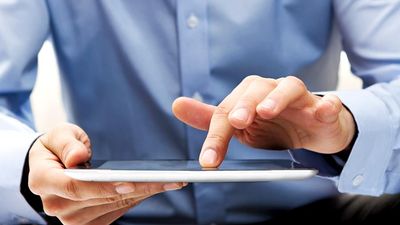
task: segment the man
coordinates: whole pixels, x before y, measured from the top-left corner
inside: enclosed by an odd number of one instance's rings
[[[336,198],[340,192],[373,195],[399,192],[398,165],[399,98],[400,50],[397,22],[400,18],[400,1],[320,1],[207,1],[193,0],[171,1],[64,1],[3,1],[0,5],[0,81],[1,105],[0,124],[1,162],[2,166],[0,192],[3,202],[0,215],[1,223],[45,222],[37,213],[42,206],[47,215],[56,217],[65,224],[108,224],[116,220],[121,224],[241,224],[267,221],[291,210],[325,198]],[[199,156],[202,166],[218,166],[224,158],[242,159],[246,158],[293,159],[319,168],[322,177],[301,181],[231,184],[192,184],[178,191],[185,183],[90,183],[71,180],[62,173],[63,169],[94,159],[193,159]],[[29,98],[35,80],[37,52],[50,33],[53,39],[62,75],[62,83],[69,119],[73,124],[62,125],[39,137],[28,126],[32,127]],[[385,82],[360,91],[313,94],[309,91],[328,91],[336,88],[338,62],[342,44],[349,57],[354,72],[363,79],[365,87],[378,82]],[[178,118],[194,127],[186,126],[174,118],[170,108],[174,101],[173,110]],[[266,149],[281,149],[306,148],[289,151],[272,151]],[[244,145],[233,139],[228,148],[228,141],[235,135]],[[195,98],[183,98],[175,99],[182,95]],[[249,74],[262,75],[245,78]]]

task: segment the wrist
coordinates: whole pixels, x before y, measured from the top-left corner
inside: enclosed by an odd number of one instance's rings
[[[353,115],[350,110],[347,106],[343,104],[345,116],[344,117],[344,126],[346,127],[347,133],[345,148],[339,151],[336,155],[340,158],[345,162],[346,162],[357,139],[358,135],[358,127],[356,123]]]
[[[29,170],[30,172],[29,165],[29,157],[31,150],[35,144],[39,139],[41,135],[34,140],[30,146],[26,155],[23,169],[22,173],[22,177],[20,185],[20,190],[25,199],[35,211],[39,213],[43,212],[43,208],[40,197],[36,195],[31,192],[28,185],[29,179]]]

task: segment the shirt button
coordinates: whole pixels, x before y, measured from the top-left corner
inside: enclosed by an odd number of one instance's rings
[[[196,91],[193,95],[192,98],[200,102],[203,102],[203,98],[200,93]]]
[[[364,180],[364,176],[361,174],[358,175],[354,177],[352,182],[353,186],[357,186],[361,185]]]
[[[193,29],[197,27],[199,23],[199,19],[193,14],[191,14],[187,20],[187,26],[191,29]]]

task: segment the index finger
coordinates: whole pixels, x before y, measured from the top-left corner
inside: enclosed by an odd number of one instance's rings
[[[244,79],[221,103],[217,106],[213,114],[211,119],[208,133],[201,150],[199,161],[202,167],[214,168],[219,166],[223,160],[225,156],[229,143],[233,135],[234,129],[230,122],[228,118],[230,112],[241,95],[246,89],[252,80],[257,78],[254,76],[249,76]]]

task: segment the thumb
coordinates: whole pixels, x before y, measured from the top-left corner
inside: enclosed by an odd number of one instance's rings
[[[172,110],[174,114],[178,119],[192,127],[202,130],[208,130],[213,113],[216,107],[211,105],[206,104],[187,97],[179,97],[174,101],[172,106]]]
[[[75,125],[69,124],[63,124],[55,128],[41,137],[41,141],[44,146],[59,158],[63,165],[67,168],[73,167],[86,162],[90,160],[91,156],[91,147],[89,138],[87,134],[79,127]]]
[[[315,113],[316,117],[320,122],[327,123],[333,123],[337,121],[339,117],[339,114],[343,107],[341,100],[336,96],[332,94],[328,94],[324,96],[323,96],[320,101],[318,101]]]

